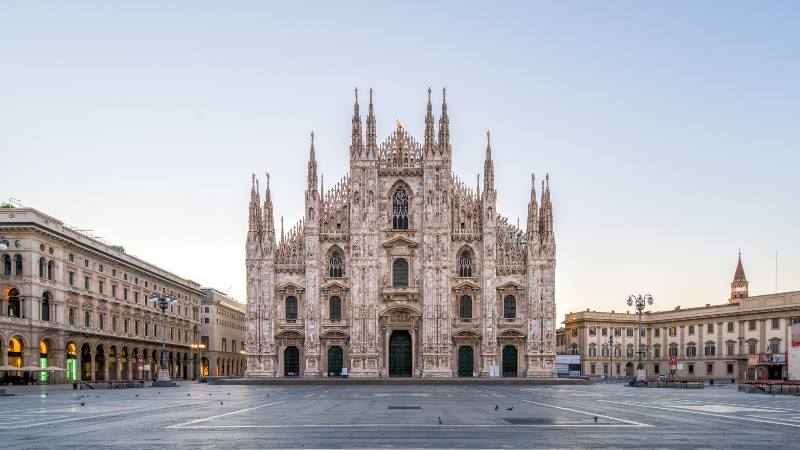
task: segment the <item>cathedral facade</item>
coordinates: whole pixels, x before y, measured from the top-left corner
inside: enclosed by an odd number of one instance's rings
[[[268,175],[262,203],[257,177],[253,176],[246,247],[247,283],[247,314],[246,377],[319,376],[381,377],[392,376],[435,377],[480,376],[555,377],[555,304],[554,297],[555,247],[549,179],[543,180],[539,199],[532,184],[525,231],[498,214],[493,160],[488,131],[483,175],[473,189],[453,174],[448,112],[444,93],[437,131],[429,91],[423,142],[419,143],[399,125],[380,145],[377,140],[371,89],[365,129],[362,122],[356,90],[349,157],[350,172],[326,190],[318,173],[312,132],[303,218],[286,232],[281,218],[277,235]]]

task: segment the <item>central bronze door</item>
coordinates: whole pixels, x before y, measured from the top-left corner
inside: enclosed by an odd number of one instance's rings
[[[471,346],[460,346],[458,353],[458,377],[473,377],[473,350]]]
[[[510,345],[503,347],[502,352],[502,377],[517,377],[517,351],[516,347]]]
[[[411,337],[408,331],[393,331],[390,337],[389,346],[389,375],[393,377],[408,377],[412,376],[412,344]]]
[[[328,375],[337,377],[342,375],[341,374],[343,366],[343,352],[341,346],[331,346],[328,351]]]
[[[290,346],[285,349],[284,354],[284,376],[299,376],[300,369],[299,352],[298,348],[294,346]]]

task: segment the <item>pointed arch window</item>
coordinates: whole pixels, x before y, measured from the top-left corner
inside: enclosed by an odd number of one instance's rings
[[[330,320],[337,321],[341,320],[341,298],[338,296],[334,296],[330,298],[329,309]]]
[[[285,306],[285,315],[287,321],[296,321],[298,317],[298,303],[297,298],[293,296],[286,297]]]
[[[5,254],[7,255],[3,255],[3,275],[7,276],[11,275],[11,259],[10,255]]]
[[[337,248],[331,250],[329,257],[329,269],[328,271],[329,277],[344,277],[344,264],[342,252]]]
[[[42,295],[41,312],[41,321],[50,321],[50,293],[45,291]]]
[[[393,206],[393,212],[392,229],[408,229],[409,219],[409,197],[408,193],[404,187],[398,187],[395,191],[392,198]]]
[[[392,283],[393,287],[408,287],[408,276],[409,268],[408,261],[404,259],[401,258],[394,260],[392,268]]]
[[[459,306],[459,316],[462,320],[467,319],[472,319],[472,301],[471,297],[467,295],[463,295],[460,299]]]
[[[463,249],[459,255],[458,263],[459,273],[459,277],[472,277],[473,270],[472,269],[472,258],[470,253],[468,249]]]
[[[507,295],[504,300],[504,306],[503,310],[505,319],[516,319],[516,301],[515,297],[511,295]]]
[[[15,256],[16,275],[19,276],[23,275],[23,261],[22,256],[18,254],[18,255]]]

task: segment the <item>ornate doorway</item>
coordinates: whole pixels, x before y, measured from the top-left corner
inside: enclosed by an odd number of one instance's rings
[[[460,346],[458,353],[458,377],[472,377],[474,372],[473,355],[473,348],[469,346]]]
[[[517,377],[517,349],[513,346],[509,345],[502,348],[502,377]]]
[[[294,346],[290,346],[285,349],[284,354],[284,376],[299,376],[300,369],[299,352],[298,348]]]
[[[389,346],[389,375],[393,377],[408,377],[412,376],[412,343],[410,333],[405,330],[391,332]]]
[[[341,346],[331,346],[328,351],[328,376],[334,376],[336,377],[341,376],[343,365],[343,352]]]

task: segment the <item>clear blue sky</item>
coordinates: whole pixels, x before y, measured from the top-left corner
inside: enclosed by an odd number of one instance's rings
[[[3,167],[0,198],[12,197],[126,247],[130,253],[245,300],[244,242],[251,172],[271,171],[276,214],[292,224],[301,216],[309,131],[316,130],[319,165],[328,186],[346,174],[353,86],[374,87],[380,141],[400,122],[421,139],[427,86],[447,86],[456,175],[471,181],[482,167],[486,129],[492,130],[500,213],[525,221],[530,172],[551,172],[558,248],[557,305],[559,314],[588,308],[624,310],[628,293],[652,291],[657,309],[725,302],[740,247],[753,294],[774,292],[776,250],[779,255],[778,290],[800,290],[800,220],[798,174],[800,167],[800,7],[797,2],[530,2],[506,4],[424,2],[395,4],[328,2],[289,7],[286,2],[5,2],[0,5],[0,154]]]

